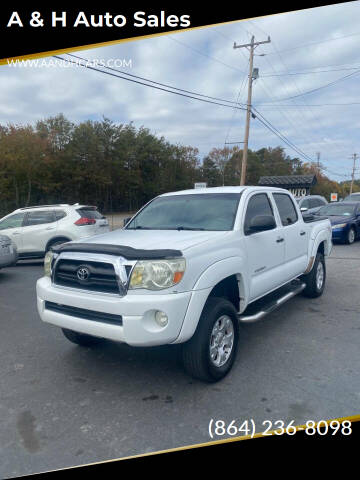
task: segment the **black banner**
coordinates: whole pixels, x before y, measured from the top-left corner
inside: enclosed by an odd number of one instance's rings
[[[285,7],[284,2],[260,3],[243,3],[237,7],[215,4],[200,8],[173,3],[170,7],[154,7],[130,3],[120,3],[114,7],[114,3],[108,4],[101,2],[101,6],[90,7],[86,4],[69,7],[63,4],[39,6],[37,2],[25,7],[21,4],[14,3],[1,9],[0,28],[3,38],[0,44],[0,59],[19,57],[114,41],[188,29],[209,25],[235,21],[248,18],[308,8],[330,4],[335,2],[302,2],[292,2]]]

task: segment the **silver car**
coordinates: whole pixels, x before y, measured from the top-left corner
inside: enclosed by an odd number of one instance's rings
[[[15,264],[18,259],[18,255],[17,250],[15,245],[10,238],[4,235],[0,235],[0,268],[7,267]]]
[[[298,202],[300,209],[303,213],[307,213],[312,214],[316,213],[321,207],[326,205],[328,203],[326,199],[322,196],[318,195],[307,195],[309,196],[305,196],[296,198],[297,203]]]

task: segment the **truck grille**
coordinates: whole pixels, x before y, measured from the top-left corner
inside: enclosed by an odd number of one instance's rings
[[[65,259],[60,258],[56,265],[53,280],[54,284],[61,286],[104,293],[119,294],[119,288],[113,264],[109,263],[93,261],[87,261],[75,259]],[[129,271],[127,268],[127,275],[129,275]]]

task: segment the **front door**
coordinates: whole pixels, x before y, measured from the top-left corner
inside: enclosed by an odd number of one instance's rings
[[[25,215],[25,211],[20,213],[16,213],[7,217],[0,222],[0,233],[9,237],[15,244],[19,253],[21,253],[23,245],[22,238],[23,227],[22,227]]]
[[[285,245],[282,226],[277,223],[275,227],[271,230],[252,233],[249,230],[251,219],[258,215],[272,215],[275,221],[275,217],[268,193],[254,193],[248,200],[245,210],[245,215],[243,223],[243,229],[245,237],[245,245],[247,256],[247,262],[249,266],[250,292],[250,301],[253,301],[274,289],[284,283],[282,269],[285,257]]]

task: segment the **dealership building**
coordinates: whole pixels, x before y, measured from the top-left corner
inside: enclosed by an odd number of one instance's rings
[[[262,176],[259,180],[258,184],[261,186],[266,186],[282,188],[289,190],[295,197],[300,197],[312,194],[311,193],[311,187],[315,186],[317,182],[316,175],[289,175],[285,176]]]

